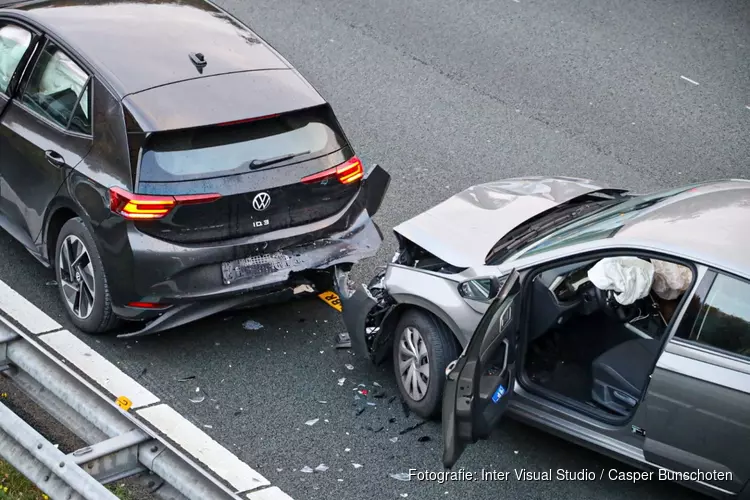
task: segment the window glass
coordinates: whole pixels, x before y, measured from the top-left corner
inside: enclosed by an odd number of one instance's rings
[[[30,44],[32,37],[31,33],[24,29],[13,25],[4,25],[0,24],[0,92],[6,93],[10,84],[12,78],[18,66]]]
[[[90,133],[90,98],[88,88],[88,74],[74,62],[54,44],[48,44],[39,59],[35,67],[23,94],[23,102],[32,109],[60,125],[67,128],[70,122],[70,130],[83,133]]]
[[[151,182],[167,182],[199,178],[208,178],[247,172],[253,161],[279,160],[273,166],[281,166],[287,162],[304,161],[336,152],[347,144],[328,106],[319,107],[248,122],[221,126],[207,127],[155,134],[151,138],[144,152],[140,167],[140,180]]]
[[[744,282],[731,277],[718,274],[709,292],[692,332],[691,340],[750,358],[750,284]]]

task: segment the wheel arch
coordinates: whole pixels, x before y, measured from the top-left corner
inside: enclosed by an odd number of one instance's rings
[[[58,236],[64,224],[69,220],[76,217],[80,217],[80,213],[77,207],[72,203],[65,200],[57,200],[49,210],[42,232],[41,250],[46,261],[49,263],[50,267],[54,266],[55,251]]]
[[[463,349],[464,346],[458,325],[441,309],[431,302],[421,297],[413,295],[399,295],[397,298],[397,303],[388,313],[381,325],[381,330],[387,335],[381,341],[376,351],[376,357],[375,361],[379,364],[388,358],[395,332],[396,327],[401,318],[406,312],[414,310],[428,314],[438,321],[439,324],[448,331],[455,342],[459,352]]]

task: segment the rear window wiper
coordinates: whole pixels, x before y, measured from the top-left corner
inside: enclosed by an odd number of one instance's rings
[[[311,153],[311,151],[302,151],[304,152],[292,153],[286,154],[275,157],[263,159],[255,159],[250,162],[249,167],[251,170],[263,167],[268,165],[277,163],[291,159],[300,156],[306,155]]]

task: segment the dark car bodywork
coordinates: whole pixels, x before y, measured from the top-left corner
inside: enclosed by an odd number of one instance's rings
[[[119,1],[109,2],[51,1],[19,3],[0,10],[0,18],[26,28],[35,35],[6,96],[0,93],[0,224],[47,267],[54,259],[56,237],[63,224],[72,217],[81,217],[94,236],[107,274],[114,312],[123,319],[154,320],[137,334],[169,328],[227,308],[290,293],[301,284],[316,284],[317,270],[354,263],[375,254],[383,238],[370,217],[378,211],[391,177],[379,166],[362,170],[361,180],[344,185],[324,176],[301,182],[357,158],[327,101],[280,55],[243,24],[213,4],[202,1]],[[260,170],[224,172],[220,175],[174,179],[141,167],[149,143],[165,142],[189,129],[214,134],[245,133],[262,120],[309,111],[330,127],[328,147],[321,156],[308,155]],[[46,40],[63,49],[89,76],[91,134],[73,133],[24,108],[15,98]],[[143,196],[177,197],[178,203],[166,218],[155,221],[129,220],[114,212],[113,188]],[[262,191],[273,200],[263,222],[245,207]],[[179,196],[218,193],[208,204],[179,205]],[[52,164],[50,150],[65,161]],[[243,273],[232,272],[230,262],[243,267]]]

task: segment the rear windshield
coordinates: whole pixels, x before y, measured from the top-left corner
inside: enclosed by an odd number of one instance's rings
[[[327,155],[339,150],[347,144],[328,105],[324,105],[271,118],[241,123],[187,130],[158,133],[150,138],[143,152],[140,168],[140,180],[148,182],[163,182],[218,177],[248,172],[252,161],[261,162],[289,155],[288,159],[269,164],[267,168],[274,168]]]

